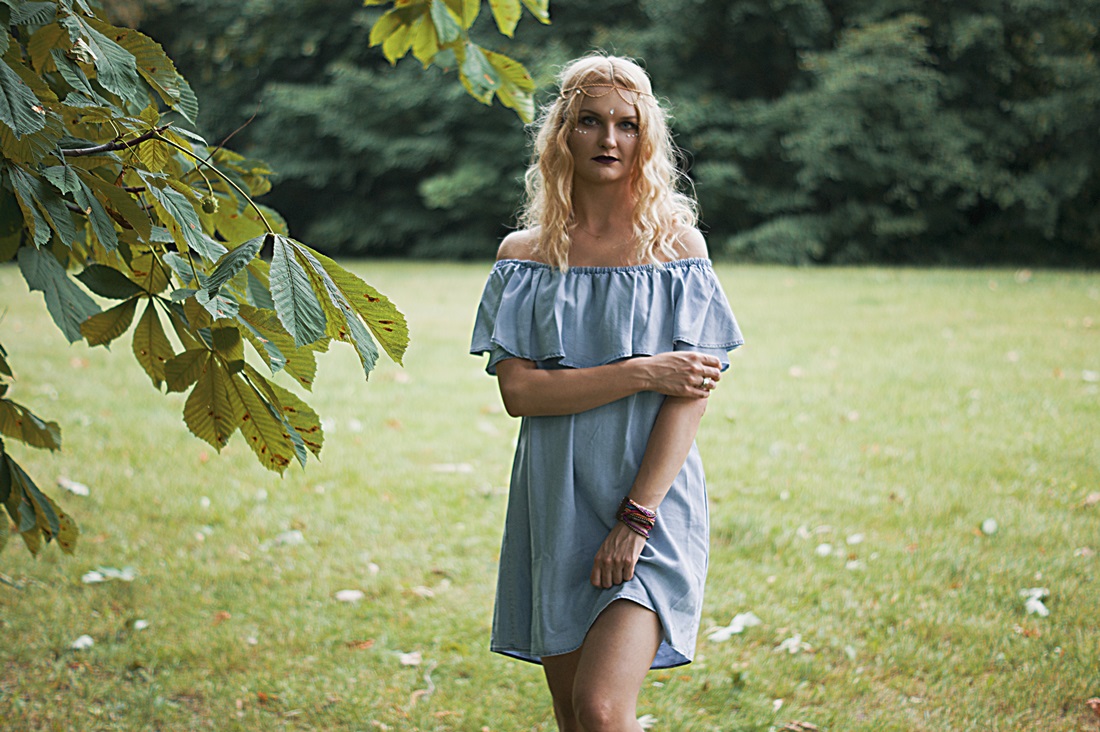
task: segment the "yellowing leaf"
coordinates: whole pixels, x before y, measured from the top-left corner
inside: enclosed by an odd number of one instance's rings
[[[435,28],[426,14],[416,20],[412,27],[412,52],[414,56],[425,68],[430,64],[440,48]]]
[[[312,408],[292,392],[266,379],[250,366],[246,365],[245,372],[254,383],[262,383],[266,389],[270,390],[273,403],[280,409],[284,419],[297,431],[307,448],[316,455],[320,455],[324,439],[324,435],[319,416]]]
[[[521,15],[522,11],[519,0],[489,0],[493,16],[500,32],[507,37],[512,37]]]
[[[138,298],[131,298],[105,311],[90,317],[82,322],[79,329],[91,346],[106,345],[124,333],[131,325],[136,309]]]
[[[311,253],[320,263],[355,311],[362,317],[367,326],[391,359],[400,365],[409,340],[409,330],[404,316],[390,300],[358,277],[321,253],[315,251]]]
[[[60,427],[56,422],[43,420],[21,405],[6,399],[0,399],[0,433],[9,437],[20,441],[30,446],[52,450],[60,449],[61,444]]]
[[[241,414],[235,402],[231,401],[227,390],[231,377],[215,356],[209,353],[201,367],[199,376],[185,404],[184,411],[184,420],[191,432],[220,451],[240,424]]]
[[[284,472],[290,461],[295,455],[294,445],[282,423],[272,412],[272,408],[261,396],[241,375],[232,376],[229,385],[230,397],[237,409],[241,410],[239,416],[239,426],[250,447],[264,467],[280,473]]]
[[[166,378],[165,366],[168,361],[174,357],[175,353],[163,329],[152,298],[150,299],[134,333],[132,344],[133,351],[136,358],[158,389]]]
[[[201,374],[209,353],[206,349],[196,349],[186,350],[180,354],[168,360],[165,364],[165,381],[169,392],[182,392],[194,384]]]

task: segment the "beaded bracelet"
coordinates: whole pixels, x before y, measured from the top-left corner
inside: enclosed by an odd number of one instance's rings
[[[646,539],[650,537],[651,530],[655,527],[656,519],[656,511],[647,508],[637,503],[628,497],[624,497],[617,513],[617,518],[631,530]]]

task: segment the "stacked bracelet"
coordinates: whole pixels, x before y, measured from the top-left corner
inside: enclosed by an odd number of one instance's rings
[[[650,537],[650,533],[656,522],[656,511],[647,508],[625,496],[620,506],[616,517],[631,530],[647,539]]]

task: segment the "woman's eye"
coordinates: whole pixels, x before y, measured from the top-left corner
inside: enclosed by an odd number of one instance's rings
[[[623,130],[630,132],[637,132],[638,128],[637,124],[633,122],[625,121],[620,125]]]
[[[580,124],[589,126],[598,124],[598,120],[591,116],[584,116],[580,118]]]

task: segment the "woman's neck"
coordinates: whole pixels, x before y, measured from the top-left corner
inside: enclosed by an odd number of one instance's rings
[[[570,262],[571,266],[616,266],[632,264],[635,250],[633,232],[633,200],[622,186],[586,186],[573,192],[573,228],[571,234]]]

